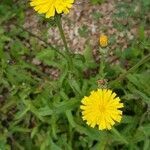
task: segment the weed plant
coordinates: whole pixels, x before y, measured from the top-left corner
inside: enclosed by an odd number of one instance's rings
[[[119,49],[114,52],[120,63],[115,64],[105,61],[97,63],[93,58],[91,46],[87,44],[82,55],[71,53],[64,36],[59,15],[56,20],[52,21],[46,20],[47,26],[58,25],[64,45],[64,47],[59,47],[52,43],[47,42],[46,36],[39,37],[23,27],[25,19],[25,10],[29,9],[28,1],[2,0],[0,2],[0,150],[89,150],[149,150],[150,146],[150,65],[150,38],[145,34],[145,30],[150,26],[148,19],[144,17],[149,13],[150,4],[149,0],[132,1],[135,4],[140,4],[141,8],[141,14],[138,14],[140,18],[140,23],[137,37],[132,40],[130,46],[123,52]],[[97,89],[97,80],[107,80],[107,87],[115,91],[124,104],[123,113],[123,118],[121,122],[115,126],[114,130],[106,131],[100,131],[96,128],[91,128],[82,120],[81,115],[80,104],[81,100],[85,95],[89,95],[90,91]],[[118,9],[122,7],[121,11],[126,11],[119,14],[115,14],[114,17],[121,17],[129,15],[136,18],[133,9],[129,3],[123,2]],[[58,70],[59,75],[56,80],[44,72],[44,68],[54,68]],[[40,66],[32,63],[33,57],[41,62]],[[85,27],[80,32],[83,36],[88,34]],[[39,17],[41,22],[44,20],[40,15]],[[108,48],[112,46],[110,44]],[[40,44],[42,41],[43,45]],[[125,28],[120,29],[125,30]]]

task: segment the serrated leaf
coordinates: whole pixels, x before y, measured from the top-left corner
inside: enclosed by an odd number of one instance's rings
[[[73,128],[76,126],[76,122],[75,124],[74,119],[71,111],[69,110],[67,110],[66,113],[66,115],[70,124]]]
[[[47,106],[46,106],[43,108],[38,109],[39,115],[42,116],[48,116],[53,114],[53,110],[51,109]]]
[[[78,82],[74,79],[69,79],[68,81],[70,86],[74,92],[74,93],[78,95],[82,95],[80,87]]]
[[[66,112],[66,110],[71,110],[78,106],[80,102],[80,100],[74,99],[73,98],[67,101],[62,102],[55,107],[53,111],[55,111],[53,112],[57,114]]]
[[[111,132],[114,138],[113,140],[126,144],[128,144],[128,140],[117,130],[114,128],[113,129],[112,127]]]

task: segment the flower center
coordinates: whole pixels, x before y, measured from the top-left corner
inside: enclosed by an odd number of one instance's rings
[[[105,113],[106,109],[107,108],[103,105],[99,105],[99,108],[100,112]]]

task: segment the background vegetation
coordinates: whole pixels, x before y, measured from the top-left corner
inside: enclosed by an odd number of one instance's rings
[[[88,44],[81,54],[69,54],[72,59],[72,63],[69,67],[66,57],[64,58],[58,51],[62,52],[62,48],[56,48],[56,50],[46,42],[45,30],[42,37],[38,37],[24,29],[22,25],[25,21],[25,12],[29,6],[27,1],[3,0],[0,3],[0,150],[32,150],[36,149],[45,150],[104,150],[118,149],[127,150],[148,150],[150,146],[150,83],[150,39],[145,31],[150,25],[150,19],[147,17],[150,10],[150,0],[143,0],[127,2],[123,2],[117,5],[118,13],[114,14],[114,18],[128,18],[129,16],[140,22],[138,25],[138,34],[130,43],[129,47],[123,51],[117,48],[114,52],[120,62],[114,64],[106,61],[102,66],[101,62],[96,62],[92,54],[92,49]],[[122,122],[116,126],[114,130],[108,131],[101,131],[88,127],[82,119],[79,107],[80,102],[84,95],[88,95],[90,91],[97,88],[97,81],[104,78],[108,80],[108,87],[114,90],[122,100],[125,106],[123,112],[124,113]],[[58,70],[59,76],[55,79],[44,72],[45,68],[54,68]],[[124,30],[131,27],[120,24],[116,21],[115,24],[117,29]],[[141,6],[141,10],[137,15],[133,10],[133,6],[137,4]],[[32,63],[33,57],[43,62],[38,66]],[[48,26],[53,26],[54,22],[47,21],[43,22]],[[98,5],[99,0],[92,0],[94,5]],[[104,74],[101,74],[101,67],[104,67]],[[44,44],[38,44],[41,40]],[[43,21],[42,16],[39,20]],[[88,31],[82,30],[83,33]]]

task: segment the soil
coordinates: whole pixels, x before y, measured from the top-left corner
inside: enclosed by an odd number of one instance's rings
[[[86,46],[88,45],[92,48],[94,57],[99,62],[99,56],[97,56],[97,52],[99,45],[99,38],[100,34],[106,34],[109,39],[109,47],[108,45],[109,52],[108,56],[110,62],[117,62],[118,60],[114,53],[115,50],[118,49],[122,51],[128,48],[131,44],[133,39],[137,38],[140,24],[139,20],[132,17],[120,18],[115,17],[115,14],[120,13],[116,6],[123,1],[117,0],[106,0],[102,4],[92,5],[88,0],[86,1],[76,0],[68,15],[62,15],[62,24],[66,37],[70,50],[74,53],[78,53],[82,54]],[[37,14],[32,10],[34,9],[30,8],[26,12],[26,18],[25,22],[24,27],[40,37],[44,36],[43,35],[43,30],[40,29],[47,28],[47,26],[43,23],[42,23]],[[47,42],[58,46],[63,47],[63,45],[58,29],[55,27],[50,27],[46,32]],[[141,9],[139,4],[133,10],[134,14],[138,14]],[[32,62],[36,65],[40,64],[40,62],[34,58]],[[124,28],[121,30],[116,27],[116,23]],[[150,29],[146,29],[146,34],[150,35]],[[133,0],[127,0],[127,3],[129,3]],[[47,72],[55,72],[55,68],[54,71],[51,70]],[[44,44],[40,40],[39,43]],[[148,16],[149,21],[150,20],[150,16]]]

